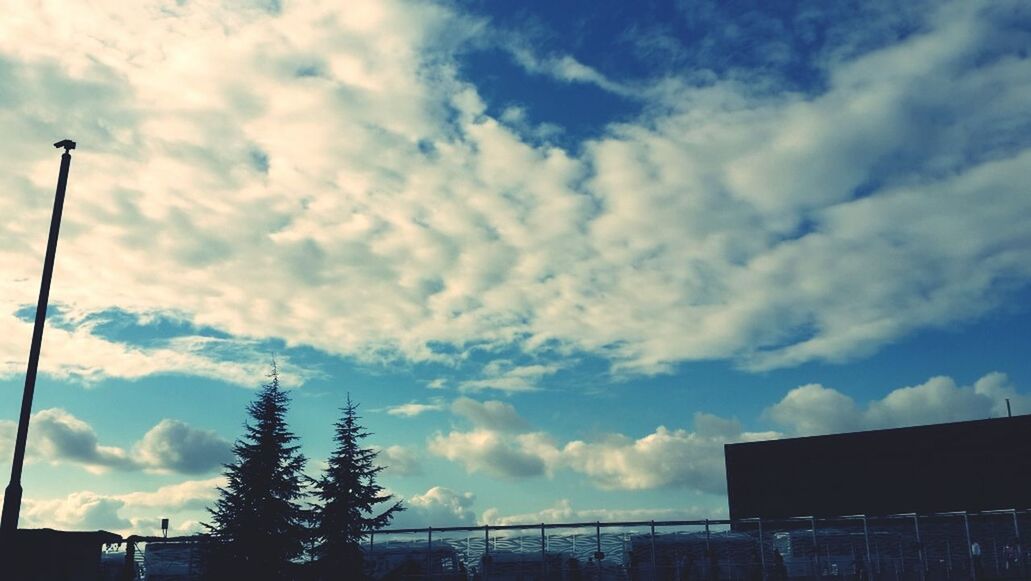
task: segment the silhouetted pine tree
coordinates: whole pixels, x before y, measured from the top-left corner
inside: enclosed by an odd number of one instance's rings
[[[393,495],[383,494],[383,488],[376,484],[376,476],[383,468],[375,465],[377,451],[360,446],[360,441],[370,435],[359,423],[360,418],[357,414],[358,405],[352,402],[348,393],[342,419],[334,425],[336,448],[328,460],[328,466],[322,477],[315,482],[316,496],[323,505],[314,507],[316,528],[314,532],[321,542],[319,550],[319,569],[324,579],[364,579],[365,575],[360,541],[370,529],[382,528],[389,523],[395,513],[403,509],[400,501],[394,503],[376,516],[376,506],[390,501]]]
[[[302,472],[306,460],[294,443],[296,437],[288,430],[285,418],[289,397],[280,389],[277,369],[274,361],[269,381],[247,409],[252,420],[245,424],[246,435],[234,444],[235,462],[225,465],[228,484],[219,490],[220,497],[210,510],[213,524],[205,524],[212,534],[208,563],[209,577],[219,579],[290,579],[293,560],[302,554],[306,529],[304,520],[308,512],[301,502],[309,479]]]

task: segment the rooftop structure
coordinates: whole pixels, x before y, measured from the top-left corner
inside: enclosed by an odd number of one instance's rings
[[[798,515],[829,515],[915,513],[926,514],[953,511],[980,511],[1031,507],[1031,416],[1014,417],[852,433],[725,445],[730,518],[780,518]]]

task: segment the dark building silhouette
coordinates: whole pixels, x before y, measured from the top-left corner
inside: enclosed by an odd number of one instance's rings
[[[807,515],[820,516],[861,514],[874,515],[1031,508],[1031,416],[1004,418],[749,443],[727,444],[725,450],[730,519],[757,517],[772,518]]]
[[[106,578],[101,567],[101,550],[105,544],[117,544],[123,540],[120,536],[106,531],[72,532],[47,529],[19,529],[0,572],[0,578],[23,581],[92,581]]]

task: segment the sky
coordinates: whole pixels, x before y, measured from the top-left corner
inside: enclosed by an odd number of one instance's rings
[[[292,401],[288,419],[316,476],[332,448],[332,428],[348,393],[357,402],[383,467],[379,482],[406,502],[396,526],[726,517],[725,443],[1004,416],[1031,413],[1031,191],[1031,4],[1017,1],[897,2],[355,0],[344,3],[273,0],[77,2],[2,0],[0,26],[0,405],[0,474],[8,474],[59,158],[52,142],[76,140],[23,476],[22,526],[155,534],[161,517],[170,517],[173,534],[199,531],[251,402],[275,359]]]

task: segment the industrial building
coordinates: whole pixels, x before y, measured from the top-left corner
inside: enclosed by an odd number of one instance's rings
[[[731,519],[845,515],[885,515],[903,513],[927,514],[962,511],[971,512],[1031,508],[1031,415],[851,433],[725,445],[729,510]]]

